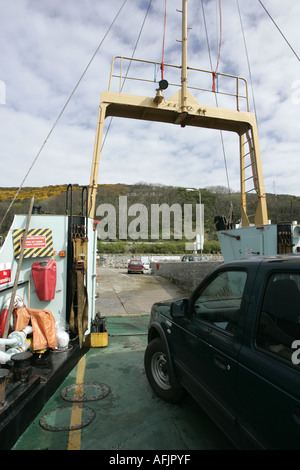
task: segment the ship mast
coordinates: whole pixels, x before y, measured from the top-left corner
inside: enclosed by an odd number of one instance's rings
[[[181,111],[186,113],[187,107],[187,11],[188,7],[187,6],[188,0],[182,0],[182,59],[181,82]]]

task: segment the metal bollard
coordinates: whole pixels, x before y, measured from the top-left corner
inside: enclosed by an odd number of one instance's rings
[[[5,401],[5,383],[6,379],[9,374],[9,371],[6,369],[0,369],[0,407],[4,405]]]
[[[12,356],[11,357],[12,362],[13,360],[14,366],[14,370],[13,368],[14,375],[14,379],[17,381],[26,382],[30,379],[31,371],[31,364],[30,364],[32,356],[32,353],[28,352],[22,352],[24,353],[19,353]]]

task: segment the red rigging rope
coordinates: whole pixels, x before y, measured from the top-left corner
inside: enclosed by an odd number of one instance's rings
[[[161,78],[163,81],[164,67],[164,58],[165,42],[166,24],[166,18],[167,4],[167,0],[164,0],[165,7],[164,16],[164,23],[163,40],[162,54],[161,69]]]
[[[219,47],[217,63],[215,71],[213,73],[213,84],[212,91],[214,92],[216,91],[216,87],[217,71],[219,65],[220,59],[221,50],[222,36],[222,15],[221,4],[221,0],[219,0],[219,7],[220,25],[220,32]]]

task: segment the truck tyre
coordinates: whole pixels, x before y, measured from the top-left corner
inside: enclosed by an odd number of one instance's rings
[[[170,382],[169,375],[170,365],[164,350],[163,344],[160,338],[156,338],[148,344],[145,352],[144,361],[146,375],[150,385],[154,392],[162,399],[171,403],[176,403],[183,397],[184,389],[180,386],[172,386]]]

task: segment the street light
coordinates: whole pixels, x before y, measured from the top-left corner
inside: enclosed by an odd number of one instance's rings
[[[198,236],[197,234],[196,238],[196,249],[200,249],[201,259],[202,260],[203,247],[204,243],[204,207],[202,207],[201,198],[201,194],[200,189],[192,188],[186,188],[186,191],[191,192],[193,192],[198,191],[199,195],[199,212],[200,216],[199,227],[199,241],[197,240]]]

